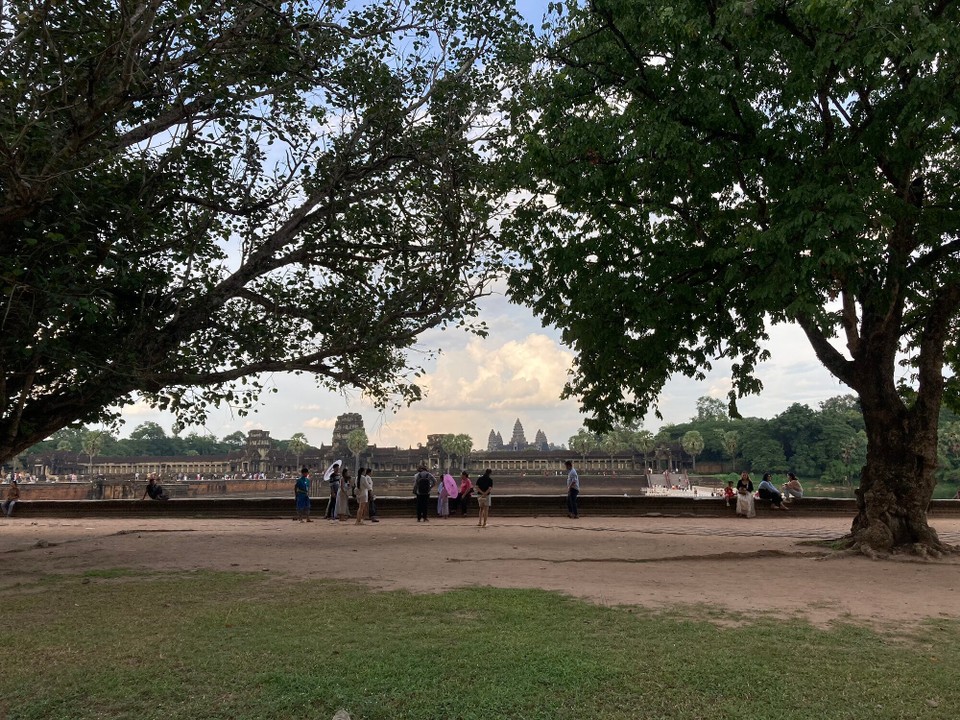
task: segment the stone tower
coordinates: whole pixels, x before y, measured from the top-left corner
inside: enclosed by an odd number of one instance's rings
[[[523,427],[519,418],[518,418],[515,423],[512,437],[510,443],[510,449],[515,450],[522,450],[528,447],[528,444],[526,440]]]
[[[544,432],[538,428],[533,445],[536,450],[543,452],[549,450],[549,444],[546,437]]]
[[[503,444],[500,435],[491,429],[490,433],[488,437],[488,441],[487,450],[492,451],[501,450]]]
[[[341,459],[352,455],[346,445],[346,439],[350,432],[356,429],[364,429],[362,416],[358,413],[346,413],[338,416],[333,430],[332,439],[333,452],[334,456]]]

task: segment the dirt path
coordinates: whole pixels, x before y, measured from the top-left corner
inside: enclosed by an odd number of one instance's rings
[[[932,618],[960,618],[960,558],[933,563],[905,561],[874,562],[863,558],[817,558],[823,551],[805,541],[838,537],[850,527],[848,518],[758,518],[754,520],[675,518],[605,518],[555,521],[493,517],[488,529],[477,528],[475,519],[431,520],[428,525],[394,518],[363,526],[319,520],[306,525],[283,520],[126,519],[66,520],[0,520],[0,589],[44,575],[110,568],[267,571],[281,577],[345,579],[387,589],[398,588],[429,592],[470,585],[545,588],[600,603],[636,605],[659,610],[716,608],[727,612],[746,607],[785,618],[802,617],[820,625],[841,618],[883,626]],[[944,540],[960,545],[960,520],[933,521]]]

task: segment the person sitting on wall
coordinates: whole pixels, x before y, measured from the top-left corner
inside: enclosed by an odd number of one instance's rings
[[[782,487],[782,493],[787,500],[794,498],[803,498],[803,489],[796,475],[792,472],[788,472],[788,480]]]
[[[733,485],[733,481],[729,480],[726,486],[723,491],[723,496],[725,500],[725,504],[729,507],[731,505],[731,501],[735,501],[736,492]]]
[[[771,481],[771,473],[765,473],[761,482],[758,488],[758,496],[762,499],[770,500],[773,508],[780,510],[788,510],[783,504],[783,495],[774,486]]]
[[[144,496],[140,499],[145,499],[148,495],[152,500],[164,501],[169,500],[169,496],[159,483],[154,475],[151,475],[148,479],[148,483],[145,489]]]
[[[13,479],[7,491],[6,498],[0,505],[5,516],[7,517],[11,517],[15,506],[20,498],[20,493],[18,481]]]

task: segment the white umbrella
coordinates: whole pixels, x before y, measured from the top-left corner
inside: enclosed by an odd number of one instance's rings
[[[342,464],[342,460],[336,460],[330,465],[324,473],[323,477],[323,481],[328,482],[336,469],[338,469]]]

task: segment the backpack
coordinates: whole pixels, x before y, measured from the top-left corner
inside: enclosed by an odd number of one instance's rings
[[[417,474],[417,494],[429,494],[432,485],[431,480],[431,475],[424,471],[422,471]]]

